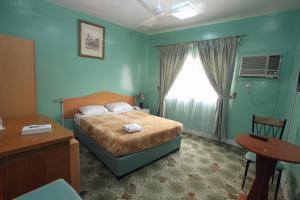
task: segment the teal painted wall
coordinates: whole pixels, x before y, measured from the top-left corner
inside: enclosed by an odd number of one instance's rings
[[[198,40],[202,40],[240,34],[245,34],[249,35],[241,40],[238,52],[234,78],[232,86],[232,92],[237,92],[237,98],[230,101],[229,121],[228,134],[230,139],[233,139],[238,132],[250,132],[251,118],[253,113],[260,115],[270,115],[287,118],[290,110],[292,95],[294,90],[290,86],[297,78],[294,72],[294,51],[296,47],[295,41],[300,34],[299,28],[300,10],[257,17],[205,26],[154,35],[150,37],[149,72],[148,90],[147,91],[149,98],[148,105],[155,114],[157,107],[157,97],[158,95],[157,88],[159,81],[159,54],[158,49],[153,46],[158,45]],[[283,55],[283,61],[279,80],[273,80],[254,78],[242,78],[238,77],[240,61],[241,56],[248,55],[268,54],[278,53]],[[245,88],[247,83],[251,84],[250,92]]]
[[[62,97],[74,97],[88,94],[99,91],[112,91],[129,95],[134,95],[146,88],[148,55],[148,36],[107,22],[100,19],[60,7],[41,0],[0,0],[0,34],[6,34],[34,40],[35,44],[38,108],[38,112],[49,116],[58,120],[60,114],[59,105],[52,100]],[[78,19],[82,19],[88,21],[105,26],[105,60],[80,57],[78,55]]]
[[[290,190],[291,199],[300,200],[300,165],[298,164],[291,164],[287,166],[287,170],[285,172],[288,177],[288,182],[290,186]],[[289,142],[296,144],[296,145],[300,146],[300,93],[298,92],[296,96],[295,112],[293,118],[293,120],[290,133]],[[298,194],[297,199],[296,196],[297,192]]]
[[[300,146],[300,92],[295,92],[295,89],[293,93],[294,96],[293,101],[295,98],[295,105],[292,114],[293,114],[292,119],[289,136],[289,142],[293,143],[299,146]],[[290,164],[285,171],[285,174],[288,178],[288,182],[290,186],[290,190],[292,190],[288,193],[291,195],[291,199],[293,199],[300,200],[300,165],[294,164]],[[297,46],[295,53],[294,67],[295,69],[294,73],[297,74],[300,72],[300,34],[299,36]],[[295,81],[291,81],[291,83],[294,87],[295,88],[297,84],[297,80]]]

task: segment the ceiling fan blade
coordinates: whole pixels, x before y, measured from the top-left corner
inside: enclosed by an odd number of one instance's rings
[[[161,5],[161,1],[159,0],[158,0],[158,4],[157,5],[153,11],[153,14],[156,15],[164,15],[165,14]]]
[[[142,6],[152,14],[153,14],[153,9],[151,4],[149,4],[147,0],[138,0]]]
[[[159,0],[158,1],[154,3],[149,0],[138,0],[143,7],[149,11],[152,15],[156,16],[160,16],[166,14],[165,9],[162,8],[161,1]]]

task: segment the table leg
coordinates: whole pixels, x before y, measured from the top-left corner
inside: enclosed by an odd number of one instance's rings
[[[256,176],[248,196],[246,200],[266,200],[268,199],[268,195],[269,183],[271,177],[274,172],[277,161],[257,154],[256,157]]]
[[[247,200],[247,196],[243,194],[240,195],[238,200]]]

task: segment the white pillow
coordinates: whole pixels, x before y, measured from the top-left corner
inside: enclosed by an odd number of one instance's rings
[[[101,105],[90,105],[86,106],[83,106],[79,108],[79,110],[82,114],[86,115],[95,114],[101,114],[109,112],[109,110],[105,107]]]
[[[133,109],[133,107],[127,103],[125,102],[116,102],[114,103],[104,105],[109,109],[109,111],[113,112],[126,111],[134,110]]]

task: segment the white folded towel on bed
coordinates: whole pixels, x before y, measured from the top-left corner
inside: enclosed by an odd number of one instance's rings
[[[131,124],[127,124],[123,126],[123,130],[130,133],[134,132],[138,132],[143,130],[143,127],[141,125],[137,124],[133,124],[135,123]]]

